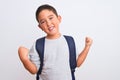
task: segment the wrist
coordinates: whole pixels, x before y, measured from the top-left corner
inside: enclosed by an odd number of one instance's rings
[[[86,43],[85,48],[90,48],[92,46],[87,44]]]

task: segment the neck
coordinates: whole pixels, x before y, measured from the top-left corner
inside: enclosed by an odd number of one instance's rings
[[[60,37],[61,35],[61,33],[59,33],[55,35],[47,35],[46,38],[49,39],[56,39]]]

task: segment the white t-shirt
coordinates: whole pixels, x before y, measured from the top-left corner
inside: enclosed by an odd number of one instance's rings
[[[40,80],[72,80],[71,72],[70,68],[69,59],[69,51],[67,42],[64,37],[65,36],[62,36],[56,39],[49,39],[45,38],[45,42],[44,55],[43,67],[42,71],[40,75]],[[40,58],[35,48],[35,44],[36,45],[35,43],[30,50],[29,54],[30,58],[30,59],[37,67],[38,70],[40,66]],[[78,55],[78,52],[77,53]]]

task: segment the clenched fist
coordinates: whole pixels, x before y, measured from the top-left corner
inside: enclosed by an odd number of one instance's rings
[[[90,37],[86,37],[85,42],[85,46],[91,46],[93,41]]]

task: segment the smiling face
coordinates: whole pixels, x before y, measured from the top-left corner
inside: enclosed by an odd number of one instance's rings
[[[52,11],[46,9],[44,10],[43,10],[40,12],[38,16],[39,26],[47,35],[47,38],[55,38],[59,37],[60,33],[59,32],[59,25],[61,21],[61,17],[60,16],[56,16]]]

